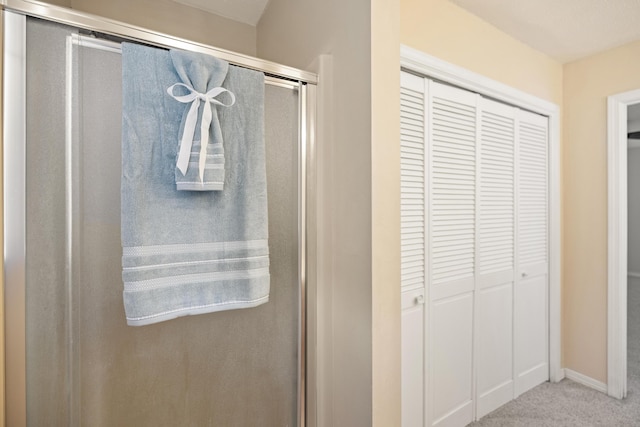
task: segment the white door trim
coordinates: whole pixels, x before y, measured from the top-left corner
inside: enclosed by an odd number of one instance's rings
[[[640,102],[640,89],[613,95],[608,97],[608,285],[608,377],[607,391],[610,396],[620,399],[626,397],[627,389],[627,226],[627,106]]]
[[[550,219],[549,238],[549,352],[550,380],[555,383],[564,378],[564,372],[561,366],[561,293],[560,282],[561,278],[560,213],[560,143],[559,109],[557,105],[506,85],[406,46],[401,45],[401,67],[406,70],[415,72],[523,108],[549,117],[549,177],[550,181],[549,206]]]

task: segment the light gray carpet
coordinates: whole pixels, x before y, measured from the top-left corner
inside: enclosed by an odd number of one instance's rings
[[[610,398],[606,395],[566,379],[556,384],[544,383],[484,417],[480,420],[468,426],[473,427],[519,426],[525,427],[577,427],[598,426],[625,427],[640,426],[640,279],[630,277],[628,296],[628,397],[621,401]]]

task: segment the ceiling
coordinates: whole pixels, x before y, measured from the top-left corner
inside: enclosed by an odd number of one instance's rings
[[[640,0],[449,0],[517,39],[563,63],[568,62],[640,39]]]
[[[256,26],[262,15],[266,7],[269,0],[173,0],[179,3],[183,4],[234,20],[254,26]]]
[[[449,0],[519,40],[563,63],[571,61],[640,39],[640,0]],[[256,26],[270,0],[173,0],[180,3],[251,25]]]

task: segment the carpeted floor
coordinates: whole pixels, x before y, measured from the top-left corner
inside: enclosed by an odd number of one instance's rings
[[[537,427],[587,427],[591,426],[622,427],[640,426],[640,279],[629,277],[628,308],[628,397],[622,401],[610,398],[606,395],[566,379],[556,384],[544,383],[472,424],[468,427],[504,427],[508,426]]]

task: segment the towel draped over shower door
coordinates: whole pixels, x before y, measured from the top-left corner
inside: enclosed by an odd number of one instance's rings
[[[231,65],[225,75],[208,85],[203,75],[203,66],[198,69],[201,86],[196,91],[211,91],[213,85],[233,94],[233,105],[219,109],[212,123],[220,129],[211,133],[214,150],[206,156],[224,155],[224,169],[213,169],[224,173],[223,191],[180,191],[176,186],[177,162],[188,109],[195,105],[176,101],[167,91],[173,84],[186,82],[189,65],[199,61],[197,54],[162,50],[123,42],[122,213],[124,303],[128,325],[146,325],[186,315],[257,306],[269,300],[269,253],[263,112],[264,108],[264,74]],[[202,164],[192,159],[186,177],[197,178]],[[199,64],[220,66],[220,61],[206,57]],[[190,156],[203,154],[195,141]],[[224,151],[219,144],[221,136],[224,141]]]

